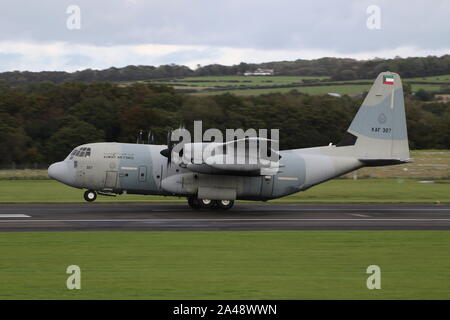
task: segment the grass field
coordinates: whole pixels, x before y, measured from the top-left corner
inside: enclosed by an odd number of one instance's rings
[[[322,76],[277,76],[273,77],[261,76],[254,76],[250,77],[242,76],[207,76],[203,77],[188,77],[179,79],[175,79],[165,83],[171,84],[176,86],[178,84],[196,87],[205,87],[228,86],[257,86],[280,85],[287,85],[295,83],[301,83],[305,80],[309,81],[328,80],[330,77]]]
[[[180,90],[184,89],[195,90],[191,94],[204,95],[218,94],[227,92],[239,95],[256,95],[277,92],[287,92],[294,89],[306,93],[315,95],[316,94],[337,93],[342,94],[355,95],[368,90],[373,83],[373,79],[361,79],[349,81],[332,81],[329,77],[323,76],[251,76],[207,76],[203,77],[193,77],[181,78],[164,81],[159,81],[156,83],[164,83]],[[441,85],[450,85],[450,75],[413,78],[404,78],[403,82],[424,82],[411,84],[413,91],[424,89],[430,91],[436,91],[441,90]],[[317,81],[314,85],[303,86],[306,82]],[[277,85],[280,88],[269,88]],[[439,83],[441,84],[432,84],[432,82]],[[357,84],[362,82],[366,84]]]
[[[0,299],[450,299],[450,233],[445,231],[259,231],[255,232],[104,232],[0,233]],[[81,268],[81,290],[66,290],[66,267],[74,264]],[[367,277],[366,270],[369,265],[378,265],[381,269],[381,290],[368,290],[366,286]]]
[[[314,86],[300,87],[278,88],[247,89],[245,90],[230,90],[222,91],[238,95],[256,95],[272,93],[284,93],[289,92],[292,90],[296,90],[300,92],[309,94],[313,95],[317,95],[331,93],[337,93],[343,95],[345,94],[350,95],[355,95],[359,93],[369,89],[370,85],[345,85],[340,86]],[[222,92],[216,92],[202,92],[198,94],[205,95],[212,95],[217,94]]]
[[[425,89],[424,90],[433,92],[434,91],[438,91],[442,89],[442,87],[441,85],[429,84],[411,84],[411,89],[414,93],[415,92],[421,89]]]
[[[373,167],[362,168],[353,173],[349,173],[346,177],[353,177],[355,173],[361,178],[412,178],[429,180],[438,179],[450,179],[450,150],[410,150],[410,157],[414,160],[411,163],[393,166]]]
[[[450,83],[450,75],[443,75],[439,76],[422,77],[412,78],[407,78],[408,81],[420,81],[435,82],[439,82]]]
[[[409,202],[439,203],[450,202],[450,180],[439,180],[432,183],[422,183],[414,179],[362,179],[358,180],[344,179],[335,179],[314,187],[306,191],[283,198],[270,201],[271,202],[291,202],[295,203],[308,202]],[[0,203],[13,203],[84,202],[82,190],[69,187],[53,180],[0,180]],[[154,196],[128,195],[123,195],[115,197],[107,197],[99,196],[96,202],[186,202],[185,198]]]

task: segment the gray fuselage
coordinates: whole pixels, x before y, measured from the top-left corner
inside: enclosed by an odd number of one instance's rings
[[[281,151],[280,168],[278,173],[272,176],[258,176],[207,174],[191,171],[175,164],[168,164],[168,159],[159,153],[167,146],[162,145],[127,144],[121,143],[93,143],[80,146],[75,149],[90,148],[90,153],[89,157],[69,155],[64,161],[53,164],[49,169],[49,175],[57,180],[73,187],[108,193],[183,196],[190,196],[197,195],[200,190],[206,190],[208,198],[214,199],[223,198],[254,200],[267,200],[281,197],[304,190],[312,186],[361,167],[362,163],[358,159],[345,156],[328,155],[332,149],[340,149],[332,146]],[[227,190],[234,190],[233,195],[227,195]]]

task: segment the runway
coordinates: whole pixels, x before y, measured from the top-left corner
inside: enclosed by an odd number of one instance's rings
[[[6,204],[0,205],[0,232],[11,231],[100,231],[114,230],[121,231],[158,231],[255,230],[450,230],[450,204],[440,205],[408,204],[268,204],[237,203],[231,211],[193,211],[185,204],[123,203],[117,204],[87,203],[85,204]]]

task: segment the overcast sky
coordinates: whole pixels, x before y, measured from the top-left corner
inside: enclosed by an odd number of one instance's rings
[[[318,58],[326,56],[347,57],[362,59],[377,57],[383,58],[450,54],[450,0],[370,0],[316,0],[312,1],[290,0],[67,0],[3,0],[0,4],[0,71],[25,70],[35,71],[48,70],[60,70],[73,71],[87,68],[104,69],[113,66],[139,65],[184,64],[192,67],[214,63],[230,65],[242,62],[260,62]],[[368,29],[367,20],[372,21],[374,11],[366,12],[371,4],[380,7],[380,29]],[[67,12],[70,5],[76,5],[80,10],[80,19],[75,18],[74,11]],[[80,29],[68,29],[68,22],[73,27],[80,20]]]

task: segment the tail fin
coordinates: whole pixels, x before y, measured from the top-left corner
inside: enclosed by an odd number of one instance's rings
[[[409,156],[409,152],[405,112],[402,84],[399,74],[388,72],[384,72],[379,74],[363,103],[359,109],[349,128],[345,137],[337,146],[350,145],[354,145],[354,150],[358,158],[367,165],[383,165],[408,162]]]

